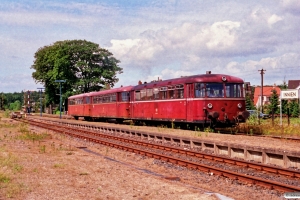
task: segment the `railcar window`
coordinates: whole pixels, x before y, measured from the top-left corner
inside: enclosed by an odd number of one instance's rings
[[[114,94],[110,94],[110,102],[116,102],[116,93],[112,93]]]
[[[175,97],[175,86],[168,86],[168,99],[174,99]]]
[[[161,87],[160,90],[159,94],[160,92],[160,99],[167,99],[167,87]]]
[[[140,100],[146,100],[146,89],[144,89],[140,91]]]
[[[74,99],[73,101],[74,105],[82,104],[82,103],[81,99]]]
[[[145,99],[149,100],[152,100],[153,98],[153,89],[151,88],[152,89],[147,89],[147,98]]]
[[[153,88],[153,98],[155,99],[159,99],[159,89],[157,88]]]
[[[110,100],[110,96],[108,95],[104,95],[103,98],[103,103],[108,103]]]
[[[102,103],[101,102],[101,97],[99,96],[94,96],[93,99],[93,103],[96,104]]]
[[[136,101],[140,101],[141,98],[140,91],[135,91],[135,99]]]
[[[180,98],[184,98],[184,86],[180,84],[181,85],[176,85],[176,92],[177,96],[175,97]]]
[[[86,97],[85,100],[85,104],[90,104],[90,97]]]
[[[224,88],[223,83],[206,83],[206,93],[207,97],[221,98],[224,97]]]
[[[243,97],[243,92],[242,88],[243,84],[235,83],[227,83],[225,84],[226,92],[226,97],[233,98],[238,98]]]
[[[130,101],[129,92],[122,92],[121,95],[122,102],[129,102]]]
[[[198,98],[205,97],[205,83],[195,83],[195,88],[194,86],[195,90],[195,97]]]

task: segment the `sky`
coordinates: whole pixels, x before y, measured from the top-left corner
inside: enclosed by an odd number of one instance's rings
[[[137,85],[138,81],[147,82],[160,78],[164,80],[188,75],[203,74],[207,71],[217,74],[226,74],[236,76],[253,85],[261,85],[260,69],[264,69],[264,85],[282,84],[286,80],[300,80],[300,0],[253,0],[249,1],[231,0],[90,0],[76,0],[72,1],[64,0],[1,0],[0,9],[0,92],[20,92],[26,90],[36,90],[44,85],[36,83],[32,76],[34,70],[30,68],[34,62],[34,54],[42,47],[51,45],[58,41],[69,40],[86,40],[99,44],[101,48],[107,49],[120,61],[119,66],[123,68],[123,73],[116,76],[119,80],[114,87]]]

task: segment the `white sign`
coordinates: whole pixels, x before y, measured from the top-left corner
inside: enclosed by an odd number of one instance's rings
[[[285,90],[280,92],[281,98],[282,99],[298,99],[299,97],[299,90]]]

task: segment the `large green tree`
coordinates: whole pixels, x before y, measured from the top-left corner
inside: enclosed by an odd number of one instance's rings
[[[35,57],[34,63],[31,68],[36,71],[31,74],[35,81],[44,85],[47,102],[47,104],[54,102],[55,103],[59,102],[59,83],[56,83],[55,80],[66,80],[66,82],[62,84],[62,89],[63,97],[66,98],[71,95],[85,92],[98,91],[107,86],[113,87],[118,80],[116,75],[122,73],[122,69],[117,65],[120,61],[113,57],[113,54],[107,50],[102,48],[98,44],[83,40],[66,40],[64,41],[59,41],[49,46],[45,46],[39,49],[35,54],[34,59]]]

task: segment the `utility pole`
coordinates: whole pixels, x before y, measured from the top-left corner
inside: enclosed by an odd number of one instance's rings
[[[60,84],[60,120],[61,118],[61,112],[62,102],[62,98],[61,85],[63,83],[67,81],[65,80],[55,80],[55,82],[59,82]]]
[[[45,88],[36,88],[39,89],[40,96],[39,100],[40,98],[40,115],[42,118],[42,95],[41,97],[42,93],[42,90]]]
[[[261,104],[260,102],[261,108],[260,109],[263,114],[263,77],[264,71],[267,71],[263,69],[257,71],[260,71],[261,77]]]

